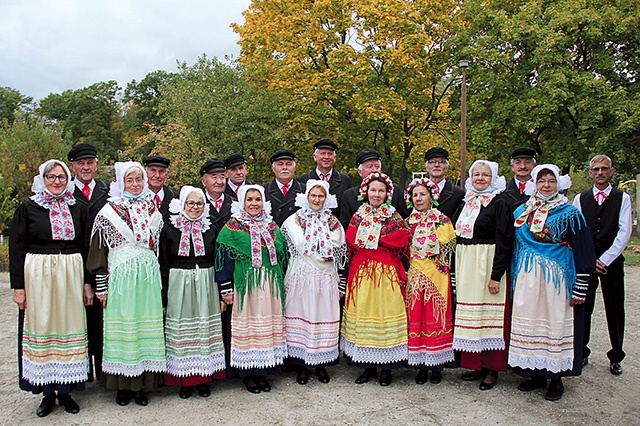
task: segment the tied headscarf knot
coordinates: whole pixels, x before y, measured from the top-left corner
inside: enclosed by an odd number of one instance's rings
[[[277,256],[274,241],[269,231],[268,226],[270,222],[270,216],[263,210],[258,216],[252,216],[244,211],[241,212],[238,219],[248,227],[251,241],[251,259],[253,268],[260,268],[262,265],[262,242],[264,242],[268,252],[271,266],[277,265]]]

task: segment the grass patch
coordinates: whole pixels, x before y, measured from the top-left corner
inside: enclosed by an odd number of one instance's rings
[[[626,265],[635,266],[640,266],[640,236],[632,235],[628,243],[626,248],[623,253],[625,260]]]

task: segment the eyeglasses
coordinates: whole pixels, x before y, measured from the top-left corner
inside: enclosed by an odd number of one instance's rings
[[[204,202],[200,201],[196,202],[197,201],[193,201],[189,200],[191,201],[186,201],[185,204],[187,207],[192,208],[196,207],[197,208],[203,208],[204,206]]]
[[[67,174],[59,175],[48,174],[44,176],[48,182],[52,183],[55,182],[56,179],[60,181],[59,182],[63,183],[67,181],[68,179],[69,178],[65,175]]]
[[[431,165],[442,164],[446,164],[447,162],[447,160],[443,159],[432,159],[427,161],[427,163]]]
[[[141,184],[145,181],[144,180],[143,178],[137,178],[133,179],[129,178],[124,180],[125,184],[130,185],[135,183],[137,184]]]
[[[609,171],[610,167],[604,166],[602,167],[595,167],[591,168],[591,172],[592,171],[597,173],[601,171],[604,172],[605,172]]]
[[[309,198],[316,199],[324,199],[327,197],[323,194],[319,194],[321,195],[315,194],[309,194]]]

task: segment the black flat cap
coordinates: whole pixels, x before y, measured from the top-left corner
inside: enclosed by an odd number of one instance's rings
[[[428,150],[425,153],[424,159],[427,161],[432,158],[443,158],[447,160],[449,160],[449,153],[446,149],[439,147],[433,147]]]
[[[356,158],[356,166],[360,165],[366,161],[371,160],[381,160],[381,156],[379,152],[374,149],[368,148],[366,148],[357,153]]]
[[[171,162],[168,158],[158,155],[152,155],[148,156],[144,156],[142,159],[142,163],[144,167],[152,166],[154,165],[168,168],[169,167]]]
[[[68,153],[67,157],[69,161],[74,161],[87,158],[97,158],[97,152],[96,148],[92,145],[87,143],[81,143],[71,148],[71,149]]]
[[[338,151],[339,147],[337,145],[333,140],[326,138],[322,138],[315,142],[313,146],[314,150],[317,149],[330,149],[334,151]]]
[[[535,158],[537,152],[533,149],[528,147],[520,147],[515,149],[510,153],[510,157],[511,159],[522,158]]]
[[[238,166],[242,164],[246,164],[246,162],[245,158],[242,154],[236,153],[235,153],[228,156],[224,159],[224,165],[226,169],[230,169],[230,168]]]
[[[270,158],[270,162],[272,163],[278,160],[285,159],[294,160],[294,162],[296,158],[294,152],[284,149],[280,149],[282,150],[278,150],[272,154]]]
[[[211,158],[202,165],[200,169],[200,177],[207,173],[222,172],[226,171],[225,165],[223,161],[217,158]]]

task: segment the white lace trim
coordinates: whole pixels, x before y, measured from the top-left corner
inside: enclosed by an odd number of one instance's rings
[[[209,356],[199,356],[177,357],[173,355],[167,355],[166,360],[166,373],[178,377],[187,377],[197,375],[204,376],[208,376],[212,375],[216,372],[225,369],[225,355],[223,350],[222,352],[213,354]]]
[[[335,347],[328,351],[318,352],[311,352],[301,347],[291,345],[287,345],[288,353],[290,357],[302,359],[306,365],[316,365],[325,364],[333,361],[337,359],[339,355],[338,345],[336,343]]]
[[[454,360],[454,353],[453,349],[447,349],[442,351],[436,352],[428,352],[423,350],[419,351],[409,351],[408,358],[408,364],[414,366],[424,365],[425,366],[436,366],[441,365]]]
[[[478,352],[493,350],[505,350],[505,343],[504,338],[499,337],[489,338],[472,339],[456,337],[454,335],[453,345],[453,349],[465,352],[480,353]]]
[[[157,360],[145,360],[133,365],[129,365],[116,362],[103,361],[102,366],[102,371],[109,374],[120,375],[127,377],[136,377],[141,375],[146,372],[159,373],[164,373],[166,370],[166,362]]]
[[[509,352],[508,363],[511,367],[519,367],[524,369],[541,370],[546,370],[555,373],[559,373],[563,371],[572,371],[574,359],[573,355],[556,359],[539,356],[530,356]]]
[[[406,360],[408,356],[408,346],[406,342],[395,346],[386,348],[372,347],[367,347],[359,346],[348,340],[343,336],[340,337],[340,346],[346,355],[350,357],[354,362],[367,363],[384,364],[398,362]]]
[[[60,384],[67,384],[84,382],[88,381],[89,363],[88,358],[83,361],[73,362],[67,363],[53,362],[42,364],[32,362],[30,359],[23,357],[22,362],[23,370],[23,374],[22,378],[33,385],[40,386],[53,383]]]
[[[243,351],[233,347],[231,349],[231,366],[242,369],[261,369],[274,367],[277,365],[282,365],[287,355],[286,343],[280,347],[275,347],[267,349]]]

